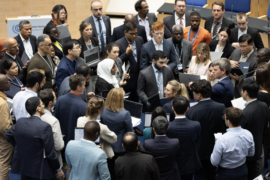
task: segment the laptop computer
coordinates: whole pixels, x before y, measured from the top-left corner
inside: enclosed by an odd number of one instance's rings
[[[201,76],[200,75],[196,75],[183,73],[179,73],[179,79],[180,83],[182,83],[186,85],[187,84],[190,82],[194,82],[200,80],[201,78]]]
[[[125,110],[129,111],[131,115],[132,116],[137,118],[141,118],[142,111],[143,105],[140,103],[138,103],[131,101],[125,99],[124,102],[124,106]]]
[[[151,125],[151,121],[152,113],[150,112],[145,112],[145,120],[144,127],[150,127]],[[166,113],[166,116],[169,123],[170,120],[170,113]]]
[[[10,89],[7,91],[3,91],[6,96],[12,99],[13,99],[13,98],[16,94],[17,93],[20,91],[21,91],[21,87],[16,84],[15,84],[11,82],[10,83]]]
[[[57,28],[60,34],[59,35],[59,40],[61,44],[65,44],[68,40],[71,40],[71,35],[68,28],[67,24],[66,23],[64,24],[58,25]]]
[[[76,126],[74,136],[74,140],[81,140],[79,139],[83,138],[84,134],[84,128],[77,128]],[[99,145],[97,144],[100,144],[100,136],[96,139],[95,144]]]
[[[223,53],[224,52],[210,52],[211,61],[213,62],[214,61],[221,58],[221,57]]]
[[[86,65],[91,67],[95,66],[99,63],[100,59],[100,55],[99,48],[97,45],[96,47],[94,47],[91,49],[84,51],[84,56],[86,63]]]

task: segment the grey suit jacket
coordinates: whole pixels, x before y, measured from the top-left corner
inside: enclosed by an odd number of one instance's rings
[[[192,44],[191,42],[186,40],[186,39],[181,40],[183,41],[183,48],[182,46],[183,50],[182,59],[183,70],[186,70],[184,69],[188,68],[190,61],[193,55]],[[176,58],[177,64],[181,63],[179,61],[179,55],[177,52]],[[172,42],[173,44],[172,38],[168,38],[170,39],[166,39]]]
[[[250,64],[249,68],[249,72],[254,71],[257,67],[258,63],[257,65],[257,58],[256,60],[257,52],[255,49],[252,54],[249,57],[246,62],[249,62]],[[230,60],[240,61],[241,56],[241,52],[240,48],[238,48],[234,50],[229,59]]]
[[[150,28],[151,29],[152,24],[157,21],[156,15],[153,13],[149,13],[147,14]],[[136,24],[139,25],[138,16],[138,14],[137,14],[134,16]]]
[[[117,66],[119,73],[120,78],[122,79],[123,74],[124,72],[122,68],[123,64],[122,60],[118,57],[116,61],[115,62]]]
[[[77,67],[80,67],[82,65],[86,65],[86,63],[85,59],[81,58],[82,57],[78,57],[76,60],[77,64]]]
[[[110,42],[111,36],[111,25],[110,18],[107,16],[102,15],[102,18],[104,22],[106,29],[106,43],[108,44]],[[89,17],[83,21],[88,22],[92,25],[93,30],[94,34],[93,32],[93,37],[97,37],[98,39],[98,35],[96,27],[94,21],[93,16],[91,16]]]
[[[149,65],[149,66],[142,70],[140,72],[137,84],[137,91],[139,98],[143,101],[141,102],[146,103],[147,99],[158,93],[158,89],[157,82],[152,66],[153,65]],[[174,76],[172,71],[170,67],[165,67],[163,70],[163,87],[165,87],[169,81],[174,79]]]

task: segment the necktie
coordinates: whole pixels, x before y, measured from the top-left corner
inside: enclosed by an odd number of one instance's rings
[[[100,23],[101,19],[98,19],[99,31],[100,38],[101,44],[101,52],[103,52],[103,50],[105,47],[105,43],[102,29],[101,22]]]
[[[116,71],[116,77],[119,83],[121,80],[119,71]]]
[[[213,36],[214,38],[213,39],[217,38],[215,36],[217,33],[218,28],[219,24],[219,22],[215,22],[214,21],[215,25],[213,29]]]
[[[157,72],[158,74],[158,84],[159,94],[160,98],[163,98],[164,97],[163,88],[163,77],[162,79],[161,74],[162,72],[158,70]]]
[[[183,22],[181,17],[180,22],[181,27],[183,27]]]

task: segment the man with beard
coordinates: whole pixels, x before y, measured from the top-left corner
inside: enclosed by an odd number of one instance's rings
[[[137,85],[137,92],[139,97],[142,101],[143,103],[147,103],[148,98],[149,98],[158,93],[159,93],[160,98],[164,98],[164,88],[167,84],[169,81],[174,79],[174,76],[172,71],[170,67],[167,67],[167,57],[165,52],[159,50],[155,52],[154,51],[152,58],[152,65],[151,65],[144,69],[140,71],[140,72]]]
[[[37,94],[39,90],[43,87],[44,83],[44,76],[42,73],[35,71],[29,73],[27,81],[28,82],[27,86],[24,91],[21,91],[16,94],[13,99],[13,112],[17,121],[19,118],[23,118],[28,116],[28,113],[26,109],[25,108],[25,103],[28,98],[33,97],[37,97]]]

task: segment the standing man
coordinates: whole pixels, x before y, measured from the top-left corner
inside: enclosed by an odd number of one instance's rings
[[[263,48],[261,49],[257,52],[257,56],[256,57],[258,65],[261,63],[265,62],[270,63],[270,49],[268,48]]]
[[[165,39],[164,38],[164,25],[160,22],[156,22],[152,24],[152,30],[151,32],[153,36],[152,40],[148,41],[147,43],[143,45],[141,55],[140,64],[140,68],[141,70],[145,68],[150,65],[151,65],[152,61],[152,57],[154,52],[158,50],[165,52],[168,59],[169,60],[167,64],[173,71],[176,67],[176,57],[174,47],[172,42]]]
[[[196,55],[196,49],[199,44],[203,42],[207,43],[209,46],[209,44],[211,41],[211,36],[209,32],[205,29],[201,27],[200,28],[200,23],[201,17],[199,13],[195,11],[193,11],[190,15],[190,20],[189,18],[190,24],[191,25],[185,28],[184,29],[184,38],[189,41],[193,44],[193,54]]]
[[[242,34],[248,34],[253,38],[254,42],[255,49],[260,50],[258,49],[264,48],[264,46],[261,37],[259,33],[256,29],[253,28],[248,26],[248,22],[249,22],[248,18],[246,14],[242,12],[241,12],[236,15],[236,20],[238,28],[235,28],[231,30],[231,33],[230,42],[234,48],[239,48],[239,44],[238,40]]]
[[[183,29],[180,24],[179,26],[178,24],[172,27],[172,37],[167,40],[169,40],[173,42],[175,49],[176,56],[177,66],[178,71],[183,72],[187,72],[188,70],[188,66],[193,55],[192,44],[192,43],[183,38]]]
[[[32,27],[29,21],[25,20],[24,20],[19,23],[19,29],[20,33],[15,37],[14,37],[20,45],[19,52],[19,56],[21,59],[24,52],[27,56],[29,61],[37,51],[36,41],[36,37],[32,35]]]
[[[125,92],[131,92],[129,99],[135,102],[138,102],[137,89],[137,82],[140,70],[140,61],[141,49],[144,43],[142,38],[141,37],[137,37],[137,25],[133,22],[129,22],[125,24],[125,28],[124,33],[125,31],[125,36],[122,38],[116,41],[116,44],[120,45],[119,46],[119,54],[120,59],[124,62],[126,67],[130,67],[130,72],[126,72],[129,73],[130,77],[127,81],[127,83],[124,87]]]
[[[206,19],[204,28],[210,33],[211,33],[211,38],[214,40],[218,40],[218,33],[221,28],[227,27],[231,29],[235,28],[235,26],[233,22],[229,20],[222,16],[225,11],[224,7],[224,3],[220,1],[216,1],[212,3],[212,12],[213,16],[209,17]]]
[[[138,0],[135,4],[135,10],[139,13],[134,16],[137,25],[141,25],[145,27],[145,29],[148,41],[152,40],[151,39],[151,32],[150,34],[151,28],[153,23],[157,21],[156,15],[153,13],[149,13],[149,7],[146,1],[147,0]]]
[[[97,37],[99,41],[100,54],[101,53],[102,53],[107,44],[110,42],[111,36],[111,25],[110,18],[107,16],[102,15],[103,6],[101,1],[99,0],[95,0],[91,2],[91,8],[92,16],[91,16],[84,20],[84,21],[88,22],[92,25],[93,31],[93,37]]]
[[[185,12],[186,10],[186,0],[175,0],[174,8],[174,12],[175,11],[173,15],[166,17],[163,19],[163,23],[165,27],[165,32],[164,37],[167,39],[171,37],[172,37],[173,31],[172,27],[175,25],[179,25],[183,28],[190,26],[189,17],[187,13]]]
[[[248,130],[243,129],[240,125],[242,118],[242,112],[239,108],[230,107],[225,110],[223,118],[227,127],[228,127],[227,132],[217,139],[214,147],[213,152],[211,155],[211,162],[213,166],[218,166],[218,179],[242,180],[247,179],[248,174],[247,169],[245,162],[247,156],[253,156],[255,152],[253,136]]]
[[[22,177],[22,179],[35,179],[40,180],[47,179],[64,178],[64,174],[59,163],[54,147],[53,133],[51,126],[47,123],[42,121],[40,118],[44,113],[44,105],[42,101],[37,97],[31,97],[25,102],[25,107],[30,115],[27,119],[26,117],[20,119],[11,129],[6,132],[5,137],[8,142],[15,146],[14,154],[12,160],[11,173],[16,174],[20,174]]]
[[[13,152],[13,147],[10,143],[5,140],[4,136],[7,130],[8,130],[12,127],[13,123],[11,118],[10,111],[9,107],[6,101],[8,97],[2,92],[9,90],[10,84],[10,83],[5,75],[0,74],[0,153],[0,179],[3,180],[9,180],[9,170]]]
[[[158,93],[160,98],[164,98],[164,88],[170,80],[173,80],[174,78],[172,70],[168,67],[167,66],[166,61],[167,63],[167,57],[165,53],[165,52],[159,50],[155,52],[154,51],[152,58],[152,65],[151,65],[144,69],[140,71],[139,77],[138,79],[137,92],[139,97],[142,101],[143,103],[147,104],[147,100],[151,97]]]
[[[202,164],[202,168],[196,171],[194,175],[195,180],[216,180],[216,167],[212,165],[210,161],[210,157],[214,147],[215,141],[214,133],[221,132],[225,129],[225,124],[222,118],[225,109],[224,105],[211,100],[210,98],[212,89],[210,82],[205,80],[201,80],[194,82],[191,86],[195,100],[199,103],[190,108],[186,113],[186,118],[199,122],[201,126],[201,133],[197,143],[197,149],[201,164]]]
[[[258,84],[254,80],[246,79],[243,84],[241,93],[243,98],[247,103],[244,105],[246,106],[243,111],[243,116],[241,124],[241,127],[251,132],[253,136],[255,144],[255,152],[254,156],[247,158],[246,163],[248,170],[248,180],[252,180],[262,174],[264,169],[264,155],[265,157],[264,149],[264,145],[268,146],[268,142],[265,142],[265,137],[269,136],[268,133],[268,128],[270,117],[269,109],[265,103],[257,100],[257,96],[259,89]]]

